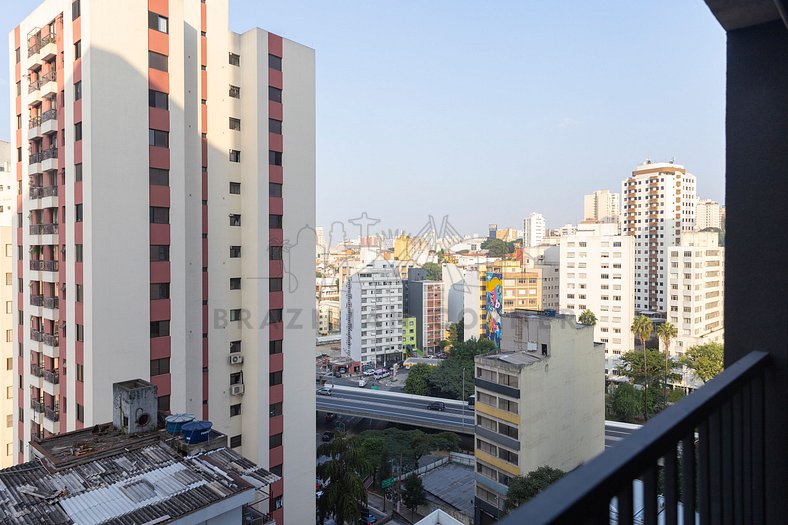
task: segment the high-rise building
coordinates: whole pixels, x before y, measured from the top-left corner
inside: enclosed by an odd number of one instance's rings
[[[595,314],[597,321],[594,327],[594,340],[606,344],[606,359],[605,368],[608,375],[615,374],[620,355],[630,350],[632,337],[630,327],[635,314],[634,301],[634,241],[633,237],[618,235],[618,225],[612,223],[580,224],[576,235],[565,237],[561,239],[560,272],[560,312],[571,313],[578,317],[587,309]]]
[[[699,199],[696,208],[696,217],[695,230],[699,231],[710,227],[715,228],[724,229],[724,208],[719,202],[709,199]]]
[[[598,190],[590,194],[584,196],[584,220],[592,220],[597,222],[612,223],[618,224],[620,219],[620,194],[612,192],[608,190]]]
[[[0,284],[0,300],[4,306],[0,316],[0,332],[3,336],[0,340],[0,468],[8,467],[16,463],[13,449],[14,403],[14,382],[15,368],[13,363],[14,355],[13,333],[14,329],[13,301],[14,285],[13,271],[14,251],[12,224],[13,214],[17,193],[17,186],[12,170],[9,142],[0,141],[0,249],[0,275],[4,279]]]
[[[419,349],[429,354],[433,354],[440,351],[440,343],[444,338],[444,281],[416,280],[408,280],[407,284],[408,292],[408,308],[406,313],[416,318],[416,344]]]
[[[378,364],[382,365],[399,359],[402,348],[403,288],[398,271],[391,262],[381,260],[374,260],[347,279],[341,290],[341,312],[342,354],[356,362]]]
[[[515,259],[504,259],[478,265],[479,281],[478,285],[479,311],[478,336],[486,335],[487,279],[488,274],[501,275],[501,313],[508,313],[520,309],[538,310],[542,308],[542,270],[534,266],[530,267]],[[466,338],[469,330],[466,328]]]
[[[475,454],[476,462],[475,485],[475,523],[492,523],[503,515],[504,503],[511,480],[543,466],[569,471],[604,451],[604,386],[603,371],[604,349],[602,344],[594,343],[593,328],[577,324],[574,315],[545,316],[523,311],[503,315],[501,331],[501,351],[475,357]]]
[[[667,248],[678,244],[681,234],[693,230],[695,226],[696,182],[695,176],[687,172],[683,166],[671,163],[654,163],[648,160],[633,171],[630,177],[622,181],[623,209],[623,234],[635,237],[635,310],[665,313],[667,307],[666,254]]]
[[[544,238],[546,233],[546,224],[543,216],[539,213],[533,211],[523,222],[524,247],[533,247],[542,244]]]
[[[9,34],[13,88],[10,103],[15,132],[15,177],[22,189],[15,221],[17,350],[14,426],[17,460],[29,459],[29,440],[106,422],[112,415],[112,400],[105,394],[115,382],[141,376],[157,386],[159,411],[188,412],[208,420],[230,437],[230,447],[283,477],[272,489],[270,505],[277,522],[304,523],[314,519],[314,461],[302,453],[311,446],[314,406],[311,379],[301,372],[312,365],[312,358],[298,350],[315,344],[311,315],[302,314],[300,322],[284,322],[283,313],[314,311],[315,92],[313,50],[258,28],[239,34],[228,31],[228,0],[159,0],[128,2],[89,0],[45,0]]]
[[[523,262],[524,268],[534,269],[539,272],[541,283],[541,299],[540,308],[558,310],[559,306],[560,288],[560,270],[559,266],[560,256],[560,246],[552,246],[544,245],[523,250]]]

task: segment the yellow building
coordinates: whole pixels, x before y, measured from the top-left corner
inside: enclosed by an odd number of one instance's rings
[[[486,326],[484,322],[486,314],[486,273],[502,274],[502,313],[508,313],[518,309],[542,309],[542,270],[538,268],[525,268],[521,262],[515,259],[505,259],[479,265],[479,335],[485,335]]]

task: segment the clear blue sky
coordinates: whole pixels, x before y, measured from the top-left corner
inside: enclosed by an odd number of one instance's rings
[[[231,0],[231,29],[240,32],[256,25],[315,48],[317,55],[317,208],[319,225],[358,216],[362,211],[381,219],[383,229],[419,230],[429,215],[447,216],[461,232],[484,232],[489,221],[515,228],[530,211],[542,211],[551,227],[582,219],[582,194],[604,188],[620,191],[620,183],[646,155],[657,161],[675,158],[698,177],[699,196],[724,200],[724,111],[725,35],[701,0],[676,0],[583,2],[579,0],[503,0],[484,2],[465,0]],[[11,0],[1,0],[3,36],[31,9]],[[7,52],[0,54],[0,87],[8,101]],[[0,138],[8,138],[8,102],[0,108]]]

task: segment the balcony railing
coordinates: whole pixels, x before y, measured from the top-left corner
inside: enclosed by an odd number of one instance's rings
[[[55,370],[43,370],[43,376],[44,380],[52,384],[59,384],[59,371]]]
[[[30,199],[37,199],[45,197],[54,196],[58,195],[58,186],[48,186],[46,187],[36,187],[30,188],[29,195],[30,193]]]
[[[51,421],[55,422],[59,422],[59,408],[56,404],[54,407],[44,407],[44,414],[45,418]]]
[[[43,306],[46,308],[53,309],[57,309],[59,305],[59,302],[58,297],[45,297],[43,301]]]
[[[53,108],[46,111],[41,115],[40,120],[41,123],[49,121],[57,118],[57,109]]]
[[[58,234],[58,223],[52,224],[30,224],[30,235],[51,234]]]
[[[59,342],[58,335],[54,334],[50,334],[37,330],[31,329],[30,336],[33,341],[42,342],[48,346],[57,347],[59,346]]]
[[[31,362],[30,369],[31,374],[37,377],[42,377],[43,373],[43,367],[40,365]]]
[[[31,80],[29,83],[28,93],[32,93],[37,90],[40,89],[42,83],[40,79],[36,79],[38,80]]]
[[[44,300],[44,296],[42,295],[31,295],[30,298],[30,304],[33,306],[43,306]],[[38,261],[31,261],[31,269],[33,269],[32,267],[32,263],[35,262],[40,262]]]
[[[41,124],[42,120],[42,116],[34,116],[29,118],[29,128],[33,128],[37,127]]]
[[[42,158],[42,152],[34,152],[36,153],[31,153],[29,157],[29,164],[33,164],[41,162]]]
[[[57,297],[45,297],[42,295],[31,295],[30,302],[31,306],[42,306],[46,308],[54,309],[58,308],[59,302]]]
[[[31,407],[35,413],[36,412],[40,413],[44,412],[44,403],[36,399],[31,399]]]
[[[58,149],[55,147],[51,147],[47,149],[42,151],[42,160],[52,159],[56,159],[58,155]]]
[[[58,261],[40,260],[30,260],[30,269],[36,271],[58,271],[59,267]]]
[[[528,503],[513,511],[499,523],[503,525],[541,525],[565,523],[601,524],[678,524],[680,513],[683,523],[764,523],[765,463],[768,451],[764,439],[764,374],[770,357],[765,352],[751,352],[694,393],[658,414],[640,429],[616,445],[615,449],[601,455],[567,475]],[[634,501],[643,501],[643,509],[634,508]],[[636,489],[642,498],[633,498]]]
[[[53,69],[44,74],[40,77],[40,84],[42,85],[47,82],[52,81],[56,81],[57,75],[57,71]]]

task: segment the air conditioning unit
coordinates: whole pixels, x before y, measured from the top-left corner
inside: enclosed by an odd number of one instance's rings
[[[243,355],[241,354],[230,354],[229,357],[229,363],[232,365],[238,365],[243,363]]]
[[[238,396],[243,394],[244,392],[244,384],[232,384],[234,385],[230,385],[230,394],[234,396]]]

